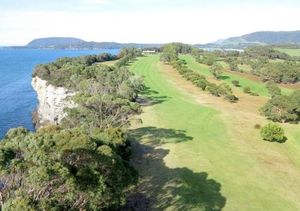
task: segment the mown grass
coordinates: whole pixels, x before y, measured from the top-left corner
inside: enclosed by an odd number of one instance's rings
[[[295,49],[281,48],[276,48],[276,50],[286,53],[291,56],[300,56],[300,49]]]
[[[221,79],[221,81],[222,81],[232,86],[232,81],[237,79],[240,83],[240,87],[237,87],[241,90],[242,90],[246,87],[250,87],[251,91],[258,94],[262,96],[269,96],[268,90],[266,88],[265,84],[260,81],[254,80],[247,78],[241,76],[237,74],[227,72],[223,72]],[[180,58],[186,60],[187,64],[189,68],[206,76],[207,77],[213,78],[213,76],[210,71],[208,66],[203,64],[198,63],[191,55],[181,55]],[[292,92],[292,89],[282,88],[281,87],[283,94],[288,94]]]
[[[146,196],[156,209],[177,210],[300,210],[299,196],[300,184],[300,137],[298,125],[284,125],[289,140],[284,144],[269,143],[261,140],[259,134],[259,130],[254,129],[254,123],[265,124],[265,120],[256,113],[236,109],[238,104],[231,109],[230,104],[223,108],[220,104],[220,100],[213,97],[205,97],[210,101],[204,104],[201,95],[208,95],[203,92],[195,90],[189,86],[174,73],[166,70],[166,66],[160,64],[158,55],[140,58],[131,65],[131,70],[135,73],[145,77],[145,83],[148,87],[144,94],[150,101],[144,108],[141,117],[143,123],[132,128],[131,134],[138,141],[134,150],[133,161],[140,174],[141,181],[139,186],[140,192]],[[209,73],[205,68],[201,72],[209,77]],[[249,101],[249,107],[258,106]]]

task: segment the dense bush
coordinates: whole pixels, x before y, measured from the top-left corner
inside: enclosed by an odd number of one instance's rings
[[[300,79],[300,66],[298,63],[292,62],[286,62],[276,63],[272,62],[274,63],[269,63],[263,66],[259,72],[260,77],[261,76],[263,80],[268,81],[273,81],[277,83],[294,83],[299,81]]]
[[[244,57],[245,56],[249,58],[254,58],[256,59],[261,57],[269,59],[280,59],[285,60],[290,59],[290,56],[287,54],[276,50],[271,46],[254,46],[256,47],[251,47],[246,49],[244,53]]]
[[[272,98],[276,96],[281,95],[281,90],[277,85],[275,82],[271,81],[270,81],[266,83],[266,87],[269,93]]]
[[[300,119],[300,90],[296,90],[298,91],[294,91],[291,95],[277,95],[275,96],[266,103],[261,109],[261,113],[267,117],[269,119],[279,122],[298,122]]]
[[[261,135],[264,140],[272,142],[284,142],[286,138],[284,132],[283,128],[279,125],[277,124],[270,123],[265,126],[261,128]]]
[[[94,77],[98,73],[95,70],[99,62],[109,61],[117,59],[117,57],[109,54],[104,53],[100,55],[94,55],[86,56],[71,58],[61,58],[54,62],[47,64],[38,65],[35,69],[33,74],[33,78],[37,76],[46,81],[50,84],[59,87],[65,87],[69,88],[73,87],[80,81],[86,78]]]
[[[93,210],[117,208],[125,202],[124,188],[126,188],[136,180],[136,173],[124,160],[117,152],[114,148],[126,145],[126,140],[122,138],[114,145],[117,140],[109,140],[107,133],[100,133],[92,137],[83,130],[79,128],[75,128],[70,130],[62,130],[56,127],[48,127],[39,130],[34,134],[22,128],[13,129],[8,132],[1,144],[0,149],[0,162],[1,182],[6,186],[2,195],[6,198],[2,209],[7,210]]]
[[[56,86],[62,86],[76,91],[76,95],[72,99],[76,104],[75,108],[64,110],[68,113],[59,127],[50,126],[40,129],[34,134],[22,128],[10,130],[0,144],[0,183],[4,188],[1,193],[1,201],[4,210],[116,210],[126,202],[125,190],[136,181],[136,173],[129,164],[130,145],[126,137],[126,127],[129,123],[130,116],[140,111],[138,104],[134,102],[139,92],[144,88],[142,79],[132,74],[124,65],[114,66],[108,66],[98,63],[116,58],[108,54],[103,54],[99,56],[89,56],[74,58],[64,58],[52,63],[38,66],[33,76],[38,76]],[[136,50],[131,49],[121,51],[122,58],[135,58],[138,54]]]

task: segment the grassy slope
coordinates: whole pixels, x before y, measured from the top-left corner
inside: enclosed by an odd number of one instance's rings
[[[232,85],[231,81],[233,80],[237,80],[239,81],[241,86],[240,88],[241,90],[246,86],[250,87],[253,92],[257,93],[262,96],[268,96],[268,92],[264,84],[260,82],[245,78],[241,77],[241,76],[226,72],[222,73],[223,79],[221,80],[231,85]],[[208,77],[213,77],[207,65],[197,63],[193,57],[189,55],[181,55],[181,58],[186,60],[189,68],[202,74]],[[282,87],[283,93],[287,94],[291,92],[291,90]]]
[[[300,56],[300,49],[291,49],[281,48],[277,48],[275,49],[288,54],[291,56]]]
[[[300,210],[299,194],[300,186],[300,142],[299,126],[285,126],[288,133],[289,142],[282,144],[267,143],[260,140],[259,132],[253,129],[254,123],[266,123],[263,119],[246,112],[240,113],[234,108],[225,113],[222,109],[212,108],[201,105],[192,94],[188,94],[184,88],[180,88],[182,84],[164,71],[165,66],[160,65],[158,56],[142,57],[131,66],[133,72],[145,76],[145,82],[149,89],[145,94],[155,102],[153,105],[145,107],[141,117],[143,124],[132,130],[132,134],[141,141],[134,156],[134,162],[142,177],[141,190],[152,199],[159,209],[194,210],[222,208],[225,202],[224,210]]]

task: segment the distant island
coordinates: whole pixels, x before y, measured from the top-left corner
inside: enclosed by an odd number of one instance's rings
[[[81,39],[69,37],[51,37],[47,38],[43,38],[35,39],[30,42],[25,46],[23,46],[27,48],[44,49],[111,49],[132,48],[155,48],[160,47],[164,44],[148,44],[128,43],[106,42],[98,42],[90,41],[92,42],[85,41]]]
[[[300,31],[281,31],[277,32],[273,31],[258,31],[260,32],[256,32],[244,35],[237,37],[233,37],[226,39],[218,40],[217,42],[205,44],[200,44],[196,45],[197,47],[206,48],[234,48],[241,49],[253,46],[262,45],[299,45],[300,43]]]

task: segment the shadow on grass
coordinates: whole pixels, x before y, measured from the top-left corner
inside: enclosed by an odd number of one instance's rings
[[[167,100],[171,99],[170,97],[166,96],[160,96],[158,92],[149,88],[150,87],[145,87],[143,91],[140,94],[142,95],[137,100],[138,103],[144,106],[150,106],[158,104],[160,104],[167,101]]]
[[[194,172],[187,168],[170,168],[165,165],[164,158],[169,154],[169,150],[160,148],[163,143],[177,143],[192,140],[192,137],[186,136],[185,131],[179,130],[150,127],[145,127],[129,131],[134,138],[136,139],[132,141],[133,152],[132,163],[139,172],[140,176],[139,183],[131,193],[127,205],[123,210],[163,210],[168,208],[174,210],[204,210],[215,211],[220,210],[225,206],[226,198],[220,193],[221,185],[213,179],[209,179],[207,172]],[[142,144],[138,142],[141,138],[144,140]]]
[[[218,78],[221,80],[225,80],[230,78],[231,77],[224,75],[222,75]]]

